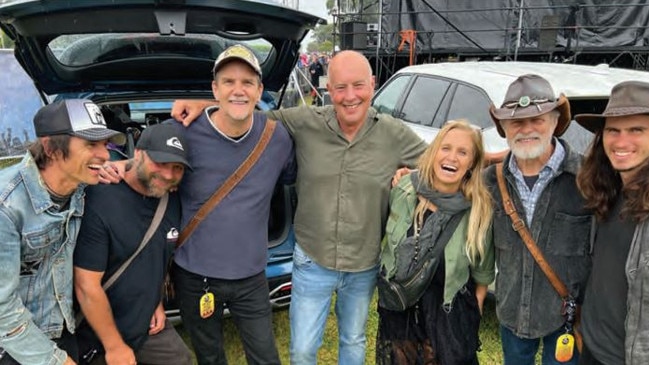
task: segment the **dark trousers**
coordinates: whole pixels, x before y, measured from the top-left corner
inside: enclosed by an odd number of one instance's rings
[[[245,279],[235,280],[227,280],[210,278],[194,274],[174,264],[173,271],[173,278],[176,296],[184,326],[190,336],[199,365],[222,365],[227,363],[223,345],[222,316],[225,303],[228,308],[241,337],[248,364],[280,364],[278,352],[276,347],[272,324],[272,310],[270,305],[268,284],[264,272]],[[207,318],[200,318],[199,301],[206,291],[212,293],[215,298],[215,313]]]
[[[593,355],[588,348],[584,342],[582,349],[579,360],[579,365],[604,365],[604,364],[595,359]]]
[[[66,329],[64,329],[61,337],[56,339],[52,339],[57,345],[61,349],[67,352],[68,356],[76,362],[78,358],[78,351],[77,342],[75,336]],[[0,348],[0,365],[21,365],[17,361],[13,359],[10,355]]]

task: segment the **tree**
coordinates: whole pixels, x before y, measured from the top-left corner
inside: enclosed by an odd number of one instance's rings
[[[12,48],[14,47],[14,43],[13,42],[5,33],[0,30],[0,48]]]
[[[319,51],[332,52],[334,48],[333,35],[334,24],[328,24],[324,25],[318,25],[313,31],[313,41],[307,44],[307,51],[310,52]],[[339,44],[339,39],[336,39],[336,43]]]

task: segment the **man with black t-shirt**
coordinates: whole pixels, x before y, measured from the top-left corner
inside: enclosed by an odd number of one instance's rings
[[[580,363],[589,365],[612,364],[641,365],[649,363],[649,307],[646,302],[649,295],[649,232],[646,221],[649,216],[649,202],[646,195],[649,190],[649,83],[632,81],[620,83],[614,87],[606,109],[602,114],[585,114],[574,116],[577,122],[596,135],[578,176],[578,185],[587,202],[588,207],[594,209],[597,220],[597,227],[592,244],[592,270],[586,290],[582,312],[582,323],[584,339],[584,349]]]
[[[78,330],[79,351],[82,363],[103,364],[135,364],[139,362],[152,365],[191,364],[191,355],[183,341],[166,318],[161,301],[162,286],[171,250],[169,246],[176,242],[180,225],[180,207],[177,195],[171,193],[162,221],[152,237],[114,284],[105,292],[101,286],[138,248],[152,220],[160,199],[179,184],[185,168],[190,168],[185,152],[186,146],[183,137],[173,125],[161,124],[146,128],[137,143],[134,158],[127,162],[123,181],[118,184],[99,185],[87,189],[86,208],[74,256],[74,274],[75,290],[80,307],[86,319]]]

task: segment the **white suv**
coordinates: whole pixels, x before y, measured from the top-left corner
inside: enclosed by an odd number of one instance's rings
[[[566,95],[570,101],[572,115],[583,113],[601,113],[606,106],[611,89],[617,83],[628,80],[636,80],[649,82],[649,72],[612,68],[607,65],[590,66],[567,64],[520,62],[460,62],[427,64],[405,67],[393,75],[377,92],[373,100],[373,105],[379,112],[388,113],[403,120],[426,141],[431,141],[445,122],[454,119],[465,119],[482,128],[486,151],[495,154],[507,149],[506,141],[499,136],[488,111],[491,103],[498,107],[502,104],[508,86],[519,76],[525,74],[538,74],[550,82],[557,96],[561,93]],[[579,152],[584,152],[591,140],[593,135],[576,123],[572,123],[563,137]]]

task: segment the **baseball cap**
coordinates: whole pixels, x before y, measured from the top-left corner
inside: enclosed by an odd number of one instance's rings
[[[68,99],[54,102],[43,107],[36,113],[33,120],[36,136],[40,137],[65,134],[74,136],[91,141],[95,141],[108,140],[118,145],[123,145],[126,141],[126,136],[122,133],[114,130],[108,129],[104,118],[99,107],[90,100],[82,99]]]
[[[248,48],[242,45],[238,44],[228,48],[221,53],[217,58],[213,67],[212,74],[214,74],[225,64],[230,61],[237,59],[247,63],[260,77],[262,74],[261,68],[258,60],[252,51]]]
[[[137,142],[136,148],[147,152],[148,156],[156,163],[181,163],[191,170],[191,167],[187,160],[186,146],[186,142],[182,134],[179,130],[179,126],[176,126],[170,123],[151,125],[144,129]]]

